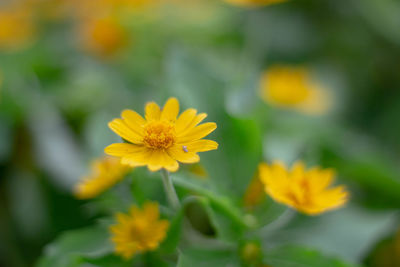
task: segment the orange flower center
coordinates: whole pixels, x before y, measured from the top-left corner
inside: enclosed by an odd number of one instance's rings
[[[145,243],[146,245],[146,241],[148,238],[148,221],[139,219],[134,221],[130,224],[129,235],[130,240],[134,241],[135,245],[139,246],[141,250],[142,249],[146,249],[143,247]]]
[[[298,205],[303,205],[310,204],[311,202],[311,198],[310,198],[312,194],[311,186],[309,181],[305,176],[303,179],[296,184],[287,192],[287,196],[295,203]]]
[[[146,125],[144,132],[145,132],[143,142],[147,147],[155,149],[165,149],[171,147],[175,142],[175,130],[174,125],[168,122],[162,121],[154,121]]]

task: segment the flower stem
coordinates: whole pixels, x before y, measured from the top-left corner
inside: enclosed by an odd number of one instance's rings
[[[170,205],[175,211],[179,210],[180,207],[180,203],[178,198],[176,192],[169,174],[167,170],[163,169],[161,171],[164,188],[167,196],[168,201]]]

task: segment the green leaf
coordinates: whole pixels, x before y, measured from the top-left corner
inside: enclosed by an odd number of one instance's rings
[[[247,226],[243,218],[243,215],[232,200],[226,197],[221,196],[216,192],[212,190],[203,182],[194,179],[186,178],[176,175],[172,177],[175,184],[200,195],[199,199],[204,208],[209,216],[212,223],[217,233],[218,237],[225,241],[236,241],[241,238],[242,235]]]
[[[211,222],[215,229],[217,233],[217,238],[227,241],[236,242],[242,238],[245,228],[241,221],[238,221],[232,212],[235,209],[232,203],[224,199],[220,199],[220,201],[215,201],[207,199],[202,199],[201,203],[202,203],[206,211],[210,218]]]
[[[131,260],[126,260],[122,258],[119,256],[113,254],[109,254],[98,258],[81,258],[80,262],[81,266],[85,263],[89,264],[86,266],[106,267],[112,266],[113,267],[129,267],[133,266]]]
[[[107,254],[112,251],[112,245],[109,241],[109,237],[108,230],[103,227],[98,226],[94,227],[90,227],[82,229],[70,231],[63,234],[54,242],[45,248],[44,256],[39,261],[37,267],[61,267],[80,266],[77,265],[82,257],[99,257]]]
[[[235,267],[240,266],[240,260],[237,255],[235,251],[229,250],[213,250],[195,249],[191,249],[185,251],[180,254],[178,262],[177,267],[207,267],[222,266],[226,266]]]
[[[142,257],[145,264],[142,266],[150,266],[165,267],[169,267],[176,266],[176,259],[175,259],[172,261],[167,261],[163,258],[161,256],[158,252],[149,252],[145,254]],[[131,265],[134,266],[138,266],[136,265]]]
[[[358,265],[354,265],[345,262],[338,259],[323,255],[319,252],[302,247],[294,246],[285,246],[277,249],[271,250],[266,251],[264,255],[264,261],[265,263],[274,267],[355,267]]]

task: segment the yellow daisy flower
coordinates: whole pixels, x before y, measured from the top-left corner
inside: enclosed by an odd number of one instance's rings
[[[137,113],[131,110],[124,110],[121,115],[122,119],[115,119],[109,123],[109,127],[117,134],[130,143],[115,143],[105,148],[105,153],[113,156],[120,157],[123,164],[128,164],[134,167],[139,166],[147,166],[150,171],[157,171],[163,168],[174,173],[179,167],[178,161],[182,163],[198,163],[200,159],[197,152],[207,151],[217,149],[218,145],[215,141],[201,139],[216,129],[216,124],[211,122],[205,123],[197,125],[206,118],[207,114],[203,113],[197,114],[196,110],[191,108],[186,110],[178,118],[179,108],[179,101],[175,98],[169,98],[162,110],[155,102],[148,103],[145,108],[145,119]]]
[[[93,172],[88,176],[83,178],[81,182],[76,185],[75,190],[75,197],[82,199],[86,199],[95,197],[102,193],[122,179],[127,173],[131,168],[128,166],[121,164],[119,159],[106,156],[100,159],[95,160],[92,164],[91,168]]]
[[[128,34],[116,18],[111,16],[96,18],[89,18],[85,20],[80,26],[79,32],[82,43],[84,49],[98,56],[105,57],[113,56],[124,48],[128,43]]]
[[[135,254],[155,250],[165,238],[169,223],[167,220],[159,220],[159,208],[157,203],[151,202],[146,202],[142,210],[135,206],[132,207],[129,214],[123,214],[121,213],[117,214],[117,218],[118,224],[111,226],[110,229],[113,235],[111,239],[115,245],[115,252],[125,258],[128,259],[132,258]]]
[[[289,0],[225,0],[225,1],[234,5],[250,7],[253,7],[267,5],[273,4],[280,3],[288,1]]]
[[[31,9],[26,7],[22,5],[15,5],[11,6],[8,6],[4,8],[0,8],[0,49],[8,50],[10,51],[22,48],[29,44],[33,40],[36,30],[34,22],[33,13]]]
[[[280,107],[296,109],[303,112],[313,114],[321,114],[327,111],[330,107],[330,103],[331,97],[328,95],[327,90],[318,84],[312,79],[310,71],[306,68],[302,67],[297,67],[278,65],[276,65],[271,67],[263,73],[260,82],[260,93],[263,100],[272,105]]]
[[[295,163],[291,170],[287,170],[282,163],[277,162],[271,165],[263,163],[259,165],[260,178],[264,185],[266,192],[276,201],[284,204],[296,209],[301,212],[310,215],[316,215],[326,211],[338,208],[344,205],[347,201],[349,195],[344,186],[330,187],[334,179],[334,171],[330,169],[321,169],[317,167],[307,170],[302,162]]]

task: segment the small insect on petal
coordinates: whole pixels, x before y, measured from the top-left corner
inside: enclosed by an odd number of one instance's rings
[[[187,153],[188,151],[188,150],[187,146],[183,145],[185,146],[182,146],[183,151]]]

